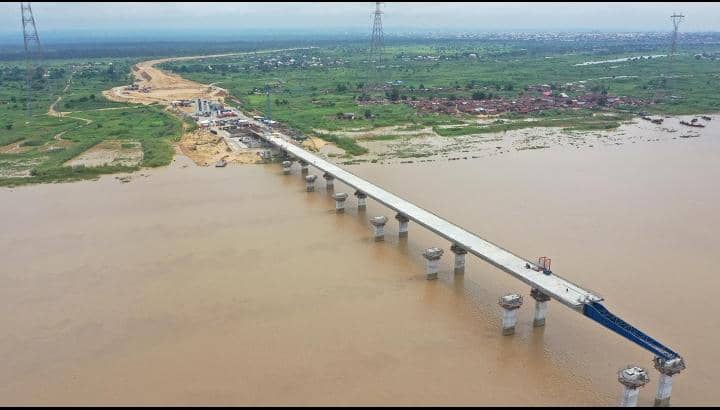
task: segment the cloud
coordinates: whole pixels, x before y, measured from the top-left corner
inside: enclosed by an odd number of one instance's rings
[[[370,27],[373,2],[331,3],[251,3],[136,3],[132,2],[102,3],[47,2],[32,4],[40,30],[94,30],[103,31],[165,29],[200,31],[204,29],[238,29],[247,28],[268,30],[291,28],[319,29],[324,28],[358,30]],[[384,4],[384,24],[387,32],[412,27],[428,29],[440,29],[455,28],[482,31],[524,29],[560,30],[570,28],[625,31],[671,30],[669,14],[679,9],[688,15],[682,26],[683,31],[716,31],[720,23],[720,6],[716,3],[444,3],[388,2]],[[6,31],[21,30],[18,3],[0,3],[0,26]]]

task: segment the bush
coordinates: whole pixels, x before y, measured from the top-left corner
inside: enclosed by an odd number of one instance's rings
[[[30,140],[26,140],[20,143],[20,146],[39,146],[43,144],[44,143],[42,140],[36,139],[28,139]]]

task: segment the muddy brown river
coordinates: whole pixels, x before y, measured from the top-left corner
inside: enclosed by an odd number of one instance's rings
[[[307,193],[296,167],[292,176],[282,176],[280,164],[218,168],[196,167],[182,156],[168,168],[151,170],[122,184],[113,175],[94,181],[0,189],[0,298],[3,313],[0,317],[0,401],[4,404],[421,404],[617,405],[621,390],[615,371],[631,362],[647,368],[652,382],[640,392],[639,405],[652,405],[658,376],[650,353],[555,302],[550,302],[546,328],[532,328],[533,307],[527,286],[470,255],[465,276],[452,276],[449,243],[411,223],[409,239],[399,241],[393,213],[368,200],[368,212],[357,214],[352,196],[346,214],[339,216],[321,182],[316,193]],[[688,139],[567,150],[529,150],[467,161],[353,166],[347,169],[531,260],[544,254],[552,258],[553,271],[602,295],[608,308],[682,354],[689,368],[674,379],[672,404],[700,405],[720,402],[720,297],[720,271],[714,258],[720,255],[720,189],[720,135]],[[498,296],[511,291],[523,292],[525,300],[514,337],[501,336]],[[439,281],[425,281],[422,249],[432,246],[445,248]],[[385,243],[374,243],[368,218],[383,214],[389,217]],[[340,183],[335,192],[348,190]]]

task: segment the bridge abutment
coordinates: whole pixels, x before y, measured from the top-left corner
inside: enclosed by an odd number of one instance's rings
[[[518,311],[524,301],[520,294],[507,294],[499,299],[499,304],[503,309],[502,332],[503,335],[511,335],[515,333],[515,327],[516,327]]]
[[[359,211],[364,211],[366,208],[366,202],[367,194],[358,190],[354,194],[354,195],[357,199],[357,207]]]
[[[292,162],[288,160],[282,162],[283,172],[284,175],[288,175],[292,172],[291,171]]]
[[[384,241],[384,227],[387,222],[387,217],[383,216],[375,216],[370,221],[374,228],[374,240],[377,242]]]
[[[669,406],[672,389],[673,376],[679,373],[686,368],[683,358],[679,356],[673,359],[667,360],[656,356],[653,361],[656,369],[660,374],[654,405],[657,407],[665,407]]]
[[[325,178],[326,183],[326,187],[327,191],[334,190],[334,181],[335,177],[331,174],[330,174],[326,172],[323,175],[324,180]]]
[[[453,244],[450,249],[454,253],[455,257],[454,264],[454,274],[464,274],[465,270],[465,262],[467,251],[463,248],[457,244]]]
[[[407,237],[408,235],[408,224],[410,220],[407,215],[401,213],[397,213],[399,214],[396,214],[395,218],[399,223],[399,237]]]
[[[550,297],[542,292],[537,288],[533,288],[530,293],[535,301],[535,308],[533,324],[534,327],[541,327],[545,325],[547,310],[548,302],[550,301]]]
[[[349,194],[345,193],[337,193],[332,196],[335,200],[336,210],[337,213],[344,213],[345,207],[345,202]]]
[[[439,262],[444,252],[441,248],[433,247],[431,248],[427,248],[423,253],[423,255],[426,260],[426,280],[433,280],[437,279],[438,275],[439,267]]]
[[[318,177],[315,175],[308,175],[305,177],[306,183],[306,188],[307,192],[314,192],[315,188],[315,181]]]
[[[618,371],[618,380],[624,387],[620,404],[620,407],[636,407],[639,393],[639,389],[649,382],[649,377],[644,369],[636,366],[628,366]]]

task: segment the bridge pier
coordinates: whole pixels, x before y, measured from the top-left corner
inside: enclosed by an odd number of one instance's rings
[[[502,335],[510,335],[514,334],[517,321],[518,310],[521,306],[523,302],[522,294],[507,294],[499,299],[499,304],[504,310],[502,324]]]
[[[354,197],[355,195],[357,199],[357,206],[358,210],[365,210],[366,208],[366,202],[367,194],[358,190],[354,193]]]
[[[468,251],[461,247],[457,244],[453,244],[450,249],[454,253],[455,257],[454,266],[454,274],[464,274],[465,270],[465,256]]]
[[[336,208],[335,208],[337,213],[344,213],[345,206],[345,202],[349,194],[345,193],[337,193],[332,196],[335,200]]]
[[[396,214],[395,218],[399,223],[399,237],[407,237],[408,235],[408,224],[410,220],[407,215],[401,213],[397,213],[399,214]]]
[[[649,383],[649,378],[645,370],[636,366],[627,366],[627,367],[618,371],[618,380],[624,387],[623,393],[621,398],[620,407],[636,407],[638,398],[638,389]]]
[[[384,216],[376,216],[371,219],[370,222],[374,227],[374,240],[377,242],[384,241],[384,227],[387,222],[388,218]]]
[[[326,181],[326,188],[328,191],[334,189],[334,181],[335,177],[333,175],[326,172],[323,175],[323,177]]]
[[[282,162],[283,172],[284,175],[288,175],[292,172],[291,171],[292,162],[287,160]]]
[[[545,325],[546,316],[547,310],[547,305],[550,300],[549,296],[543,293],[537,288],[533,288],[529,294],[536,300],[533,327],[541,327]]]
[[[306,188],[307,192],[314,192],[315,188],[315,181],[317,177],[316,175],[308,175],[305,177],[306,183]]]
[[[428,248],[423,252],[423,255],[426,260],[426,280],[433,280],[437,279],[438,275],[439,267],[439,261],[441,257],[444,252],[441,248],[434,247]]]
[[[305,161],[301,159],[299,162],[301,166],[301,175],[304,175],[308,173],[308,162]]]
[[[653,358],[654,366],[660,373],[654,405],[657,407],[665,407],[669,406],[672,388],[672,384],[673,376],[679,373],[686,368],[684,361],[681,356],[668,360],[658,357]]]

